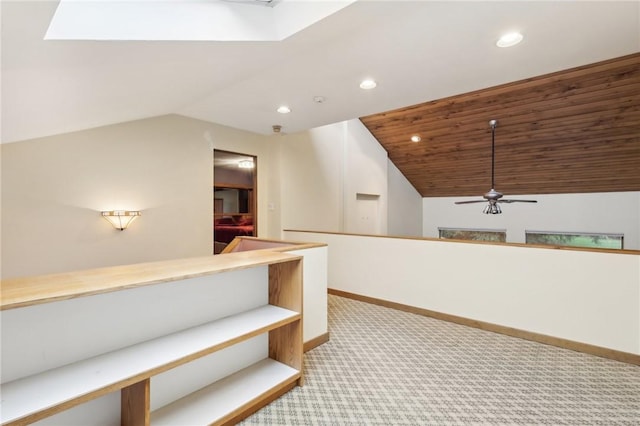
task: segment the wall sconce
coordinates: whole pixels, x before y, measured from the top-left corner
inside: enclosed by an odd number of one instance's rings
[[[131,211],[116,210],[112,211],[102,211],[101,216],[111,223],[116,229],[123,230],[127,228],[131,222],[141,215],[140,211]]]

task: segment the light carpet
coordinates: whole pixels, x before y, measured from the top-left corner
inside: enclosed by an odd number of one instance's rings
[[[304,363],[305,385],[294,389],[245,420],[241,425],[636,425],[640,425],[640,367],[442,321],[331,295],[328,302],[330,341],[306,353]]]

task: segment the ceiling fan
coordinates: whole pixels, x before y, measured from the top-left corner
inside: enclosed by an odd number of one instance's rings
[[[506,199],[502,199],[503,194],[495,190],[494,174],[495,166],[495,129],[497,125],[497,120],[494,119],[489,121],[492,133],[492,148],[491,171],[491,189],[483,195],[484,200],[479,200],[459,201],[454,204],[463,204],[480,203],[488,201],[488,203],[483,210],[483,213],[488,214],[501,214],[502,211],[498,203],[510,203],[519,202],[536,203],[536,200]]]

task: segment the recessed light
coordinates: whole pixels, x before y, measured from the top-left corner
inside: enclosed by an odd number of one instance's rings
[[[374,80],[370,79],[365,79],[367,80],[363,80],[360,84],[360,88],[367,90],[369,90],[374,88],[378,85],[377,84]]]
[[[277,112],[282,114],[286,114],[291,112],[291,109],[287,106],[283,106],[285,105],[278,107]]]
[[[513,32],[502,35],[496,43],[497,47],[510,47],[515,45],[519,43],[523,40],[523,35],[517,32]]]
[[[419,142],[421,141],[421,137],[418,135],[412,135],[410,139],[413,142]]]

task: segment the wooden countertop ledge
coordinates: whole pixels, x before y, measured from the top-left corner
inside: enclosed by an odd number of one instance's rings
[[[284,253],[261,251],[247,251],[227,254],[223,256],[207,256],[109,267],[55,274],[19,278],[4,280],[0,283],[0,310],[5,310],[109,292],[219,273],[284,262],[302,257]]]

